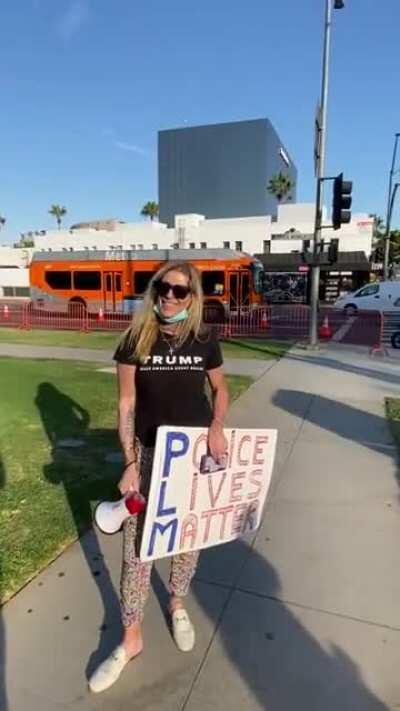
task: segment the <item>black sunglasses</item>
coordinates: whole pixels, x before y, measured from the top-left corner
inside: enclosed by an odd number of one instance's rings
[[[190,287],[178,284],[171,284],[166,281],[158,280],[154,282],[154,287],[157,295],[162,297],[166,297],[171,290],[175,298],[179,300],[183,300],[187,298],[191,291]]]

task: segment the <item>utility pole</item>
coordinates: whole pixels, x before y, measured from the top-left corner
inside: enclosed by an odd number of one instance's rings
[[[310,319],[310,346],[316,348],[318,344],[318,335],[317,331],[320,275],[320,267],[319,263],[321,243],[321,231],[323,204],[323,180],[325,168],[326,141],[327,109],[329,81],[329,69],[332,11],[332,0],[326,0],[323,57],[321,96],[320,103],[319,152],[316,175],[317,180],[314,236],[313,263],[311,274]],[[334,0],[333,9],[341,9],[345,6],[343,0]]]
[[[383,276],[384,280],[387,280],[389,276],[389,266],[390,244],[390,230],[392,213],[395,194],[397,189],[396,187],[392,196],[393,178],[395,171],[396,158],[398,141],[400,133],[395,133],[395,140],[393,152],[391,168],[389,176],[389,185],[387,207],[387,211],[385,231],[384,242],[384,263]]]

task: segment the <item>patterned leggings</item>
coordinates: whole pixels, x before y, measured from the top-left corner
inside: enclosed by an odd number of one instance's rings
[[[144,520],[144,516],[131,516],[126,519],[123,528],[123,555],[121,581],[121,615],[123,627],[142,621],[144,612],[144,607],[149,593],[152,562],[140,562],[139,557],[140,540],[143,528]],[[172,556],[169,584],[169,592],[180,597],[187,595],[191,581],[195,572],[199,555],[199,550]],[[145,448],[137,444],[137,452],[140,463],[140,491],[147,499],[149,491],[154,449]]]

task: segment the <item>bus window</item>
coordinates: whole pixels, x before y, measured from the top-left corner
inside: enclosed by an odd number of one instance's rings
[[[225,288],[224,286],[225,282],[225,276],[224,271],[203,271],[201,277],[202,275],[202,283],[203,291],[205,296],[220,296],[224,294]]]
[[[58,289],[62,290],[71,289],[71,271],[57,271],[49,270],[45,272],[45,280],[48,285],[53,289]]]
[[[115,288],[116,292],[121,292],[122,289],[121,284],[121,274],[117,273],[115,276]]]
[[[111,292],[112,290],[112,277],[110,273],[107,273],[105,282],[106,286],[105,287],[107,292]]]
[[[150,280],[156,272],[153,271],[137,271],[133,273],[134,294],[143,294],[148,286]]]
[[[256,294],[263,294],[264,276],[264,270],[263,266],[261,262],[254,262],[251,266],[253,276],[253,280],[254,288]]]
[[[101,275],[99,271],[74,271],[74,288],[84,290],[99,290],[101,287]]]

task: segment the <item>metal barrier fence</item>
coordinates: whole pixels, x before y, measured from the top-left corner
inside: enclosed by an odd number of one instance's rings
[[[3,326],[14,327],[18,328],[22,327],[23,319],[23,311],[26,306],[26,302],[24,303],[8,302],[2,301],[0,308],[0,325]]]
[[[222,338],[248,337],[281,340],[306,340],[309,332],[310,309],[305,304],[261,306],[255,309],[243,309],[238,313],[233,313],[229,318],[222,320],[219,312],[206,312],[206,320],[213,323]],[[23,303],[9,302],[2,300],[0,304],[0,326],[28,329],[41,329],[74,330],[83,332],[96,331],[122,331],[128,327],[132,318],[129,314],[101,312],[97,314],[89,314],[81,304],[73,304],[68,312],[52,312],[35,309],[31,303]],[[328,307],[321,307],[319,314],[319,330],[335,342],[346,344],[361,345],[377,350],[390,346],[393,333],[400,330],[400,317],[393,312],[359,311],[353,315],[346,315],[344,311]],[[328,328],[320,329],[325,324]]]
[[[128,314],[101,312],[97,314],[88,313],[82,304],[70,304],[68,312],[52,311],[46,311],[39,309],[35,309],[31,303],[17,303],[0,301],[0,326],[20,328],[27,330],[32,329],[55,330],[70,330],[86,332],[97,330],[111,331],[109,330],[124,331],[130,324],[132,317]]]
[[[392,346],[398,349],[399,345],[400,336],[399,338],[400,330],[400,313],[392,312],[384,312],[383,315],[382,340],[384,347],[389,348]]]

